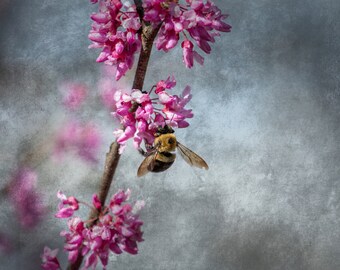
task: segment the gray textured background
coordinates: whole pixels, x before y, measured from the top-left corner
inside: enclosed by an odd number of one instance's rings
[[[242,270],[289,269],[331,270],[340,269],[340,192],[339,188],[340,134],[340,90],[339,86],[340,34],[340,2],[336,0],[293,0],[215,1],[224,12],[229,13],[232,32],[224,35],[214,44],[212,54],[206,57],[205,66],[187,70],[182,66],[179,48],[167,54],[154,51],[147,76],[147,87],[173,73],[177,79],[177,91],[181,91],[187,83],[192,86],[194,96],[190,105],[195,112],[190,128],[176,132],[180,141],[204,157],[212,169],[203,172],[189,167],[180,158],[164,175],[149,175],[141,180],[135,177],[136,169],[142,159],[130,145],[122,157],[116,179],[115,188],[131,187],[134,199],[146,199],[147,205],[143,212],[145,240],[140,246],[140,254],[136,256],[124,255],[110,258],[112,269],[214,269]],[[64,79],[83,81],[94,87],[98,78],[100,65],[94,62],[98,52],[88,49],[87,35],[90,25],[89,14],[96,9],[85,0],[21,1],[1,1],[0,8],[0,24],[1,168],[1,185],[24,152],[47,140],[65,117],[60,106],[60,95],[57,89],[58,83]],[[104,155],[112,138],[113,125],[107,112],[100,108],[96,91],[92,91],[91,103],[82,117],[96,121],[101,126],[104,139],[100,164],[91,167],[71,158],[59,165],[46,161],[38,166],[40,188],[53,213],[56,206],[55,191],[60,188],[70,195],[74,194],[87,201],[95,189],[101,173]],[[5,231],[16,239],[16,250],[11,256],[1,257],[1,269],[38,269],[39,257],[43,246],[61,247],[63,241],[57,234],[66,225],[50,216],[42,225],[30,233],[18,233],[8,205],[2,199],[0,231]],[[131,81],[132,71],[126,78]]]

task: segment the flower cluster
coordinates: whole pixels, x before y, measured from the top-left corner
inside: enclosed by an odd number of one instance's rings
[[[91,15],[91,19],[94,21],[88,37],[93,43],[89,48],[102,48],[102,51],[97,59],[97,62],[104,62],[108,64],[117,66],[116,76],[116,80],[118,80],[126,73],[128,69],[131,69],[134,62],[134,55],[140,47],[140,38],[137,33],[141,26],[139,18],[135,7],[127,5],[125,1],[123,4],[120,0],[114,1],[100,1],[99,6],[99,12]],[[91,2],[95,3],[98,1],[93,1]]]
[[[60,191],[58,191],[57,196],[61,201],[58,206],[58,211],[55,217],[60,218],[66,218],[70,217],[75,213],[73,212],[79,209],[79,204],[77,199],[73,196],[71,196],[67,198],[65,194],[64,194]]]
[[[153,23],[156,24],[163,21],[156,44],[158,49],[166,52],[176,46],[180,37],[180,33],[183,33],[184,37],[184,41],[182,42],[183,54],[183,60],[186,66],[190,69],[193,65],[194,58],[198,63],[203,64],[204,58],[195,51],[193,50],[194,44],[189,40],[188,35],[192,38],[201,50],[208,54],[212,51],[209,42],[215,42],[215,36],[220,36],[219,32],[230,32],[231,26],[222,21],[228,16],[223,14],[222,14],[220,9],[209,0],[205,1],[201,0],[186,0],[186,4],[182,4],[177,0],[145,0],[145,14],[144,19]]]
[[[44,251],[41,257],[42,259],[42,269],[47,270],[58,270],[60,269],[60,265],[58,259],[57,260],[58,249],[52,250],[48,247],[44,247]]]
[[[193,66],[194,60],[203,65],[204,59],[198,52],[194,50],[193,40],[202,51],[208,54],[212,51],[209,43],[215,43],[215,37],[220,35],[220,32],[229,32],[232,27],[223,21],[227,17],[214,3],[209,0],[205,1],[201,0],[186,0],[184,4],[177,0],[143,0],[144,15],[143,20],[153,24],[155,27],[161,24],[156,43],[157,48],[166,52],[175,47],[178,43],[181,33],[184,37],[181,45],[183,50],[183,61],[188,69]],[[135,5],[131,5],[128,1],[115,0],[107,1],[103,0],[99,2],[99,12],[92,14],[91,18],[94,22],[89,34],[89,39],[94,43],[89,47],[94,48],[102,48],[102,51],[96,61],[117,66],[116,80],[118,80],[132,67],[134,59],[134,54],[138,52],[141,42],[141,36],[139,30],[141,27],[141,23],[137,13]],[[90,1],[96,3],[99,1]]]
[[[91,162],[95,162],[97,159],[97,155],[100,145],[101,138],[100,137],[100,133],[97,127],[91,123],[83,124],[77,121],[68,121],[58,132],[55,142],[54,153],[57,158],[61,158],[64,153],[68,151],[73,151],[81,158],[86,161]]]
[[[19,219],[20,224],[23,228],[28,229],[35,227],[39,223],[46,211],[42,201],[42,196],[38,193],[36,189],[37,181],[37,174],[31,169],[27,167],[23,167],[18,170],[14,175],[8,187],[8,195],[10,200],[14,206]]]
[[[68,231],[61,231],[61,236],[65,237],[65,244],[64,248],[68,253],[68,259],[70,263],[74,263],[80,255],[85,257],[85,261],[83,269],[95,268],[99,261],[100,261],[104,268],[107,266],[110,251],[116,254],[120,254],[124,251],[131,254],[138,254],[138,248],[137,243],[143,241],[141,227],[143,223],[139,218],[138,213],[144,206],[144,201],[137,201],[134,206],[126,202],[130,196],[130,190],[124,191],[121,190],[112,196],[108,206],[102,206],[96,194],[92,200],[93,207],[100,212],[98,219],[92,226],[86,226],[87,222],[78,217],[72,217],[73,213],[78,209],[78,201],[73,197],[67,197],[62,193],[58,191],[58,198],[62,201],[59,205],[56,217],[61,218],[71,217],[68,222]],[[56,252],[45,248],[43,259],[43,269],[55,269],[59,269],[59,264],[56,258]],[[47,264],[54,266],[47,268]]]
[[[117,90],[114,95],[115,107],[113,114],[120,122],[123,128],[115,130],[114,134],[117,138],[117,142],[121,145],[120,152],[122,152],[129,138],[133,138],[135,148],[139,149],[142,141],[144,140],[146,144],[151,145],[154,140],[154,134],[158,128],[167,125],[174,127],[183,128],[189,126],[189,124],[186,120],[186,118],[192,118],[194,113],[189,109],[185,109],[186,104],[191,100],[190,87],[188,86],[185,88],[180,96],[168,94],[167,89],[172,89],[176,84],[174,77],[170,77],[166,80],[159,81],[155,87],[156,98],[151,98],[150,93],[143,92],[134,88],[131,93],[125,93],[121,90]],[[158,105],[162,107],[159,108],[155,107]]]

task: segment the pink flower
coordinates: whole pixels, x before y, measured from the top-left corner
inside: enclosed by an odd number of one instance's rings
[[[112,113],[120,122],[123,127],[124,128],[115,130],[114,134],[117,139],[117,142],[121,145],[120,152],[121,154],[126,144],[129,139],[133,138],[133,144],[136,149],[140,149],[140,145],[144,141],[147,146],[152,144],[154,140],[154,135],[158,128],[167,125],[174,127],[183,128],[188,126],[190,124],[184,119],[193,117],[193,114],[191,110],[185,109],[186,104],[189,102],[192,96],[190,93],[190,87],[187,86],[184,90],[181,96],[173,95],[166,92],[176,86],[176,81],[174,77],[169,76],[166,80],[162,80],[157,83],[155,91],[157,95],[155,98],[151,98],[151,93],[142,92],[136,89],[132,90],[131,94],[124,93],[118,89],[114,95],[115,105],[113,106],[117,109]]]
[[[162,80],[157,83],[155,93],[158,94],[160,92],[165,90],[166,89],[171,89],[176,86],[176,81],[173,75],[172,77],[169,76],[166,81]]]
[[[201,50],[208,54],[212,51],[210,44],[215,42],[215,37],[220,35],[220,32],[230,32],[231,26],[224,22],[228,15],[222,14],[220,9],[209,0],[205,1],[201,0],[186,0],[184,4],[177,0],[143,0],[144,15],[143,20],[150,23],[155,27],[161,25],[156,41],[156,46],[158,50],[169,51],[177,45],[182,35],[186,42],[182,43],[184,64],[190,69],[193,65],[193,58],[202,65],[204,58],[193,49],[194,45],[189,39],[190,37],[194,41]],[[99,11],[91,16],[93,23],[89,35],[89,39],[94,43],[89,47],[94,48],[101,48],[102,50],[96,62],[103,62],[117,67],[116,80],[118,80],[133,66],[134,56],[141,49],[141,35],[139,31],[141,24],[135,5],[130,5],[121,0],[109,1],[99,1]]]
[[[42,259],[42,269],[47,270],[56,270],[60,269],[60,265],[58,259],[57,260],[58,249],[52,250],[48,247],[46,246],[45,245],[43,254],[41,255]]]
[[[83,103],[86,98],[87,94],[87,86],[83,84],[77,83],[65,83],[62,88],[66,93],[64,94],[63,103],[65,107],[71,110],[75,110],[79,108]]]
[[[101,140],[99,131],[96,126],[90,123],[82,124],[76,121],[70,121],[64,125],[58,133],[55,143],[54,152],[55,156],[61,158],[65,152],[72,151],[76,153],[79,157],[88,162],[92,162],[92,163],[97,161],[97,155],[100,145]]]
[[[135,7],[130,7],[121,3],[122,2],[118,0],[116,1],[101,1],[99,5],[99,12],[91,15],[91,19],[94,21],[88,37],[93,43],[89,48],[102,48],[102,51],[97,59],[97,62],[103,62],[110,65],[114,65],[117,67],[116,76],[116,80],[119,80],[128,70],[132,68],[134,61],[134,54],[140,49],[140,36],[137,32],[141,26],[138,14],[137,13]]]
[[[46,211],[46,210],[42,202],[41,194],[38,193],[36,189],[37,181],[37,174],[31,168],[27,167],[23,167],[18,170],[13,176],[8,188],[8,196],[14,207],[18,216],[20,223],[23,228],[29,229],[35,227],[39,223]]]
[[[101,208],[101,203],[97,195],[98,194],[94,194],[92,198],[92,202],[94,206],[97,210],[100,210]]]
[[[221,32],[228,32],[231,30],[231,26],[222,21],[228,17],[222,14],[220,9],[209,0],[205,2],[202,0],[187,0],[185,4],[181,4],[180,1],[145,0],[144,5],[145,13],[144,20],[148,21],[156,25],[163,21],[156,43],[157,48],[166,52],[176,46],[180,38],[180,34],[183,34],[185,39],[182,43],[183,53],[183,59],[186,67],[191,68],[193,65],[194,58],[198,63],[203,64],[204,58],[193,49],[194,45],[188,38],[189,35],[205,53],[209,54],[211,50],[210,43],[215,43],[215,36],[219,36]]]
[[[184,108],[187,103],[191,100],[192,96],[190,92],[191,90],[188,85],[183,91],[180,97],[176,95],[171,96],[164,92],[159,93],[160,102],[164,105],[163,111],[166,115],[166,119],[169,121],[168,124],[173,127],[177,127],[182,128],[189,126],[189,123],[184,120],[187,118],[192,118],[193,116],[192,110],[188,110]]]
[[[64,194],[60,191],[58,191],[57,196],[61,201],[58,206],[58,211],[56,215],[55,213],[55,217],[60,218],[67,218],[73,215],[74,211],[78,210],[79,209],[79,205],[77,200],[76,198],[72,196],[67,198],[65,194]]]
[[[203,65],[204,61],[204,58],[195,51],[193,49],[194,46],[193,46],[192,42],[188,40],[184,40],[182,43],[183,53],[183,61],[185,64],[187,68],[189,68],[193,67],[194,60],[200,64]]]
[[[141,227],[143,223],[139,218],[138,213],[144,207],[144,202],[138,200],[134,206],[127,203],[130,195],[130,190],[124,191],[121,190],[112,196],[108,207],[102,207],[98,199],[97,195],[93,195],[93,204],[97,210],[102,209],[97,222],[91,227],[85,226],[85,222],[78,217],[73,217],[68,220],[68,231],[61,231],[61,236],[65,237],[65,241],[64,250],[68,252],[68,259],[71,263],[75,262],[80,254],[85,257],[83,269],[95,268],[98,263],[102,263],[104,270],[108,263],[108,259],[110,252],[120,254],[124,251],[131,254],[138,254],[138,247],[137,243],[143,241],[142,236]]]
[[[81,249],[82,249],[84,238],[85,240],[85,234],[87,230],[85,226],[84,227],[84,222],[78,217],[71,217],[73,218],[69,219],[67,224],[69,229],[69,231],[62,231],[60,235],[64,237],[65,237],[66,244],[64,246],[64,250],[69,252],[68,253],[68,260],[72,263],[74,263],[77,259]]]

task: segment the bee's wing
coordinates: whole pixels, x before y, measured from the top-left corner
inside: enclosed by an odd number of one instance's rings
[[[139,167],[137,172],[137,176],[140,177],[146,174],[150,171],[149,168],[152,170],[153,167],[155,162],[155,158],[157,153],[156,151],[154,152],[149,154],[143,161]]]
[[[208,169],[209,168],[207,164],[202,158],[192,151],[186,147],[182,144],[177,141],[177,147],[179,151],[179,152],[183,158],[189,165],[194,166],[200,168]]]

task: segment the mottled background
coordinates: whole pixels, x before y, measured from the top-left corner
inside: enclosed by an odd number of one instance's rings
[[[210,165],[210,171],[199,171],[188,166],[179,158],[170,170],[161,175],[149,175],[141,179],[135,177],[137,167],[143,158],[130,145],[122,157],[116,177],[114,189],[131,187],[134,199],[144,199],[148,203],[143,211],[145,239],[137,256],[123,255],[110,258],[112,269],[214,269],[243,270],[288,269],[331,270],[340,269],[340,185],[339,181],[340,143],[340,34],[340,2],[336,0],[293,0],[223,1],[215,1],[223,11],[230,14],[229,22],[233,27],[232,32],[224,35],[214,44],[212,54],[207,56],[204,67],[197,66],[187,71],[182,64],[180,48],[166,54],[154,51],[146,80],[147,87],[171,74],[176,76],[178,93],[187,83],[192,86],[194,95],[190,105],[196,113],[189,128],[176,132],[180,141],[204,157]],[[89,14],[97,9],[85,0],[24,0],[1,1],[0,12],[1,166],[1,186],[5,184],[9,174],[26,151],[39,150],[39,145],[49,140],[65,117],[61,108],[58,84],[64,80],[83,81],[93,88],[90,104],[82,117],[96,122],[101,128],[104,138],[99,165],[90,166],[71,157],[59,164],[44,160],[36,166],[39,176],[39,189],[44,193],[51,212],[44,222],[31,233],[19,232],[8,203],[1,199],[0,230],[6,232],[16,240],[14,253],[1,258],[1,269],[38,269],[43,246],[61,247],[63,242],[58,232],[66,226],[63,222],[52,217],[57,201],[55,194],[57,188],[87,201],[95,190],[101,173],[105,154],[112,139],[113,124],[107,111],[101,107],[95,87],[100,71],[100,65],[95,63],[98,51],[86,49],[89,44],[87,36],[90,25]],[[133,71],[125,79],[130,83]]]

